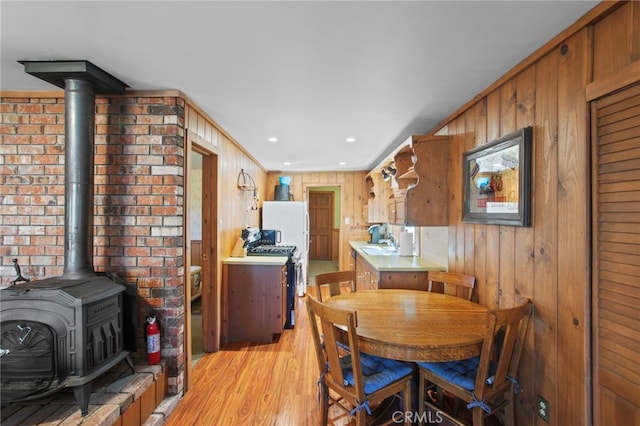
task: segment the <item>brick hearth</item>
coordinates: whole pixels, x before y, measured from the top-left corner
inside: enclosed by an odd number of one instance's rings
[[[65,389],[49,396],[28,401],[17,402],[2,406],[0,422],[3,426],[47,424],[66,425],[114,425],[119,426],[162,425],[180,399],[180,396],[167,396],[167,380],[166,365],[136,365],[136,374],[132,374],[127,364],[123,362],[96,379],[94,383],[89,405],[89,412],[86,417],[82,417],[72,389]]]

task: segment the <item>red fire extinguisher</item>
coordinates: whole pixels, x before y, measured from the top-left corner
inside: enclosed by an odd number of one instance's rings
[[[150,365],[159,364],[161,356],[160,345],[160,331],[157,322],[155,313],[146,317],[147,352],[148,364]]]

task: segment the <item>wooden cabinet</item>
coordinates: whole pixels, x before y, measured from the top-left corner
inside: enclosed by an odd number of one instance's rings
[[[368,183],[370,191],[376,196],[368,201],[368,222],[386,222],[398,225],[425,226],[448,226],[448,169],[449,157],[447,136],[411,136],[406,145],[397,151],[393,158],[393,165],[396,170],[395,176],[388,181],[384,181],[380,172],[375,170],[370,173]]]
[[[228,296],[226,313],[228,330],[227,341],[231,342],[242,341],[264,343],[272,342],[274,334],[279,334],[283,332],[286,318],[286,297],[287,277],[286,266],[279,265],[223,264],[223,277]]]
[[[427,278],[428,271],[379,271],[373,266],[362,256],[356,256],[356,290],[387,289],[400,289],[427,290],[428,285]]]

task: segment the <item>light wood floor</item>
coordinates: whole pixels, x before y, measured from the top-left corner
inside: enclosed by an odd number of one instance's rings
[[[285,330],[276,343],[268,344],[258,344],[236,343],[228,344],[219,352],[204,355],[195,368],[192,386],[164,424],[171,426],[202,425],[319,425],[317,388],[318,370],[314,355],[304,302],[305,298],[297,298],[297,321],[294,330]]]
[[[305,303],[306,298],[297,298],[295,329],[285,330],[276,342],[269,344],[232,343],[225,345],[221,351],[204,355],[195,367],[191,387],[174,410],[165,424],[169,426],[204,425],[290,425],[294,426],[315,425],[320,424],[317,388],[318,370],[308,325]],[[334,425],[349,424],[348,420],[337,410],[331,413]],[[314,265],[313,272],[318,273],[335,267],[330,263]],[[313,295],[313,288],[308,289]]]

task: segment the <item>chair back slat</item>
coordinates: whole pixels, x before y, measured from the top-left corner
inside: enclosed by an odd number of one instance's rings
[[[349,281],[350,291],[355,291],[356,270],[343,270],[345,271],[340,271],[317,274],[315,277],[316,295],[318,300],[322,303],[323,299],[322,292],[323,288],[329,288],[329,297],[337,295],[341,293],[341,284]]]
[[[318,323],[318,320],[312,307],[314,305],[309,301],[306,305],[311,330],[311,334],[319,370],[320,374],[325,370],[327,361],[323,345],[323,341]],[[309,300],[312,299],[309,296]]]
[[[472,300],[473,292],[475,285],[475,276],[452,272],[438,271],[428,271],[428,291],[434,291],[434,283],[440,283],[443,285],[445,294],[452,294],[456,296],[468,300]]]
[[[364,384],[361,380],[362,374],[359,349],[356,331],[357,325],[357,312],[344,310],[325,305],[308,295],[308,307],[311,319],[318,317],[322,328],[322,338],[318,332],[320,343],[324,345],[324,355],[329,366],[324,379],[336,386],[346,389],[341,362],[342,353],[337,343],[340,339],[340,335],[346,331],[350,347],[351,367],[353,371],[355,387],[352,391],[361,401],[365,399]]]
[[[527,329],[532,309],[532,302],[528,300],[517,307],[493,310],[489,312],[488,329],[484,339],[478,372],[475,385],[476,398],[481,399],[488,391],[497,392],[511,385],[509,378],[515,379]],[[490,375],[490,367],[496,344],[496,337],[503,332],[498,352],[497,360],[493,360],[496,370]],[[487,378],[494,376],[488,384]]]

